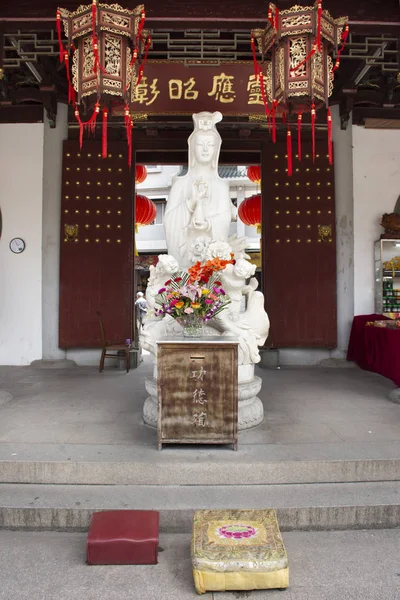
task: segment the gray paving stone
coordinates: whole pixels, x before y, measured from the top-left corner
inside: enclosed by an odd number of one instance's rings
[[[31,533],[0,531],[0,562],[2,566],[0,593],[0,600],[184,600],[198,598],[193,585],[190,560],[190,535],[160,535],[160,545],[164,550],[159,555],[159,564],[155,566],[89,566],[85,564],[85,534]],[[202,597],[206,600],[398,600],[400,587],[400,530],[382,531],[284,533],[283,537],[289,559],[290,575],[290,587],[285,591],[274,591],[208,593]]]

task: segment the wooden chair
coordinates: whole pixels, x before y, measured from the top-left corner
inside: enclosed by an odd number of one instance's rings
[[[126,369],[128,373],[130,369],[130,347],[125,344],[112,344],[108,343],[103,321],[101,313],[97,310],[97,315],[99,320],[101,333],[102,343],[102,351],[101,355],[99,368],[99,372],[103,372],[105,358],[111,358],[118,359],[120,358],[119,353],[123,351],[125,354]],[[114,352],[111,354],[108,352],[110,351]]]

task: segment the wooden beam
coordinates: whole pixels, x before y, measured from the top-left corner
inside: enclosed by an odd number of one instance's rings
[[[38,104],[36,105],[0,105],[0,123],[34,123],[43,122],[43,106]]]

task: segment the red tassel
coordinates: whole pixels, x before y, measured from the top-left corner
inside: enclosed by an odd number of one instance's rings
[[[138,29],[137,37],[140,37],[143,29],[144,27],[146,14],[144,8],[141,13],[141,18]]]
[[[63,55],[64,49],[62,40],[61,29],[61,14],[59,10],[57,10],[56,15],[56,25],[58,38],[59,46],[59,60],[61,64],[63,61]]]
[[[288,172],[288,176],[292,176],[293,171],[292,150],[292,140],[291,131],[289,127],[288,126],[287,135],[287,158]]]
[[[317,19],[317,43],[318,51],[321,52],[322,50],[321,30],[322,12],[322,0],[318,0]]]
[[[301,67],[308,62],[315,53],[317,49],[317,42],[314,42],[314,43],[311,50],[304,60],[290,69],[290,72],[292,72],[296,71]]]
[[[287,120],[287,116],[286,113],[283,113],[282,116],[282,123],[285,124],[286,124]]]
[[[256,54],[256,50],[255,41],[253,36],[251,36],[251,45],[253,60],[254,68],[254,72],[256,80],[257,80],[259,72],[259,68]]]
[[[151,44],[151,36],[148,36],[146,43],[143,61],[139,69],[137,82],[136,85],[139,85],[143,76],[143,74],[148,55],[150,46]]]
[[[302,155],[301,136],[302,116],[302,113],[298,113],[298,159],[301,163],[302,159]]]
[[[259,82],[263,103],[264,103],[265,113],[268,119],[269,119],[270,115],[270,109],[269,109],[267,100],[265,92],[264,77],[261,67],[258,74],[259,78]]]
[[[275,27],[277,33],[279,30],[279,11],[278,7],[276,7],[275,14]]]
[[[328,127],[328,150],[329,164],[332,165],[333,163],[333,157],[332,136],[332,121],[331,110],[329,106],[328,111],[327,123]]]
[[[269,22],[270,22],[273,27],[275,26],[275,22],[273,16],[271,5],[269,5],[268,13],[268,17],[267,17]]]
[[[276,142],[276,108],[278,104],[276,100],[274,98],[272,105],[272,140],[275,144]]]
[[[347,23],[344,30],[341,35],[342,43],[342,44],[339,50],[338,49],[338,54],[336,59],[335,64],[332,70],[332,72],[334,72],[339,68],[340,64],[340,58],[343,51],[345,47],[347,40],[349,36],[349,26]]]
[[[312,106],[311,115],[312,135],[312,150],[313,162],[315,162],[316,153],[315,138],[315,125],[316,115],[315,104],[313,101]]]
[[[83,123],[80,118],[79,110],[76,106],[74,111],[75,117],[77,120],[79,124],[79,139],[80,149],[82,149],[83,141]]]
[[[104,109],[103,112],[102,133],[102,159],[107,158],[107,123],[108,113],[107,109]]]
[[[133,121],[129,113],[129,106],[127,103],[125,106],[125,125],[127,138],[128,154],[128,164],[129,168],[131,167],[132,159],[132,137]]]
[[[83,133],[85,128],[92,132],[96,131],[95,130],[97,117],[99,113],[100,107],[99,103],[96,102],[94,111],[89,120],[85,122],[81,121],[79,110],[76,105],[74,113],[77,120],[79,124],[79,135],[80,149],[82,149],[83,141]]]

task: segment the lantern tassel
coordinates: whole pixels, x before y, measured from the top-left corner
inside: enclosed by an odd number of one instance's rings
[[[67,51],[64,51],[64,61],[66,69],[66,73],[68,85],[68,104],[70,104],[75,105],[76,95],[75,90],[72,84],[69,63],[69,56]]]
[[[302,152],[301,137],[302,117],[302,113],[298,113],[298,159],[301,163],[302,159]]]
[[[310,60],[317,50],[317,42],[314,42],[314,43],[311,50],[304,60],[290,69],[290,72],[294,72],[296,71]]]
[[[255,41],[253,36],[251,36],[251,47],[253,59],[254,69],[254,74],[257,81],[259,74],[259,68],[257,59],[256,50]]]
[[[102,159],[107,158],[107,123],[108,113],[107,108],[103,110],[102,132]]]
[[[138,28],[137,38],[139,38],[141,35],[144,27],[146,15],[144,8],[141,13],[141,19]]]
[[[322,16],[323,9],[322,8],[322,0],[318,0],[317,17],[317,43],[318,51],[321,52],[322,50],[321,30]]]
[[[267,100],[265,92],[264,76],[260,67],[259,74],[259,82],[262,98],[264,104],[265,112],[266,115],[268,120],[269,120],[270,115],[270,111]]]
[[[267,17],[269,22],[270,22],[273,27],[275,27],[275,22],[273,16],[273,14],[271,4],[269,6],[268,13],[268,17]]]
[[[333,156],[332,135],[332,121],[331,110],[329,106],[328,111],[327,123],[328,127],[328,150],[329,164],[332,165],[333,163]]]
[[[61,64],[63,61],[63,57],[64,49],[62,40],[61,29],[61,14],[59,10],[57,10],[56,15],[56,23],[57,33],[59,45],[59,60]]]
[[[125,107],[124,115],[125,123],[125,128],[127,137],[128,157],[128,164],[129,168],[131,167],[132,157],[132,135],[133,121],[130,115],[129,110],[129,104],[126,104]]]
[[[275,12],[275,27],[277,33],[279,29],[279,9],[280,8],[276,7]]]
[[[313,101],[312,106],[311,115],[312,135],[312,150],[313,162],[315,162],[316,153],[315,136],[315,127],[316,113],[315,104]]]
[[[133,120],[134,119],[130,118],[127,130],[128,148],[128,164],[129,168],[131,168],[132,160],[132,136],[133,124]]]
[[[342,33],[341,37],[342,41],[342,45],[338,51],[338,53],[335,64],[332,70],[332,72],[334,72],[338,69],[340,65],[341,55],[344,49],[348,39],[349,35],[349,27],[348,23],[347,23],[343,32]]]
[[[273,143],[276,143],[277,138],[276,125],[276,108],[278,104],[276,100],[274,98],[272,105],[272,139]]]
[[[292,149],[292,139],[290,127],[289,125],[287,132],[287,160],[288,176],[292,176],[293,170]]]
[[[89,120],[83,123],[80,117],[79,109],[77,105],[75,105],[75,109],[74,113],[77,120],[79,124],[79,135],[80,149],[82,149],[83,141],[83,137],[84,129],[88,129],[90,132],[94,132],[96,126],[97,116],[99,113],[100,107],[99,102],[96,102],[94,110]]]
[[[139,85],[143,76],[143,74],[148,55],[151,42],[151,36],[149,35],[146,41],[146,43],[143,61],[139,69],[138,78],[136,84],[137,85]]]

